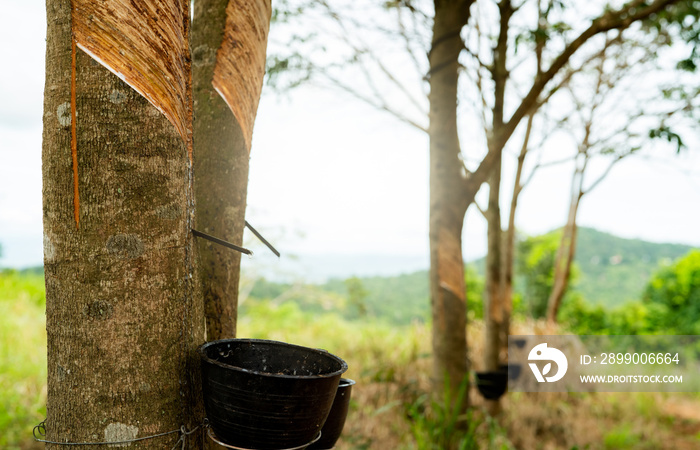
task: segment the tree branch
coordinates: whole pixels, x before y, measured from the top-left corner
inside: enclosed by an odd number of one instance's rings
[[[514,187],[511,200],[511,218],[514,218],[513,210],[514,210],[517,204],[518,197],[529,180],[528,178],[525,183],[521,183],[521,177],[525,159],[529,150],[529,144],[534,118],[534,114],[527,115],[528,116],[525,134],[518,159]],[[509,228],[514,224],[509,223]],[[531,179],[532,174],[531,172],[530,177]]]
[[[474,200],[473,203],[477,209],[481,214],[484,218],[488,220],[488,216],[486,210],[485,210],[480,206],[476,200]]]
[[[492,129],[496,132],[502,128],[504,116],[505,91],[509,76],[507,68],[508,39],[509,23],[512,12],[510,0],[501,0],[499,4],[500,21],[499,24],[499,33],[494,54],[493,70],[492,71],[494,86],[494,96],[493,119]]]
[[[374,101],[369,97],[364,95],[327,73],[324,73],[323,76],[334,85],[376,109],[382,110],[390,114],[399,120],[425,133],[428,133],[428,129],[414,121],[388,105],[381,96],[376,96],[379,102]]]
[[[413,95],[394,75],[381,61],[368,45],[358,36],[357,39],[360,43],[359,47],[349,40],[350,33],[341,16],[333,10],[329,4],[325,1],[320,1],[321,5],[325,7],[329,16],[335,21],[340,28],[342,32],[338,37],[349,47],[358,57],[362,55],[367,55],[385,75],[390,82],[395,85],[416,108],[422,114],[427,115],[427,112],[417,99]],[[372,77],[367,73],[367,69],[360,63],[361,68],[369,84],[374,84],[370,81]],[[376,87],[372,86],[375,95],[380,96]],[[382,100],[382,103],[386,104],[386,100]],[[409,47],[409,54],[412,54]]]
[[[487,132],[490,128],[488,125],[488,120],[486,116],[486,112],[488,108],[488,102],[485,95],[483,85],[483,79],[482,70],[477,66],[476,73],[476,84],[481,102],[481,106],[480,110],[481,114],[482,126]],[[473,19],[474,25],[474,30],[476,33],[476,38],[477,42],[481,42],[482,36],[480,25],[480,15],[478,9]],[[479,53],[480,45],[477,45],[477,51],[476,55],[480,60]],[[490,73],[492,69],[488,68],[487,69]]]
[[[413,50],[409,36],[405,26],[403,18],[402,9],[400,5],[397,8],[397,21],[399,28],[400,33],[403,38],[404,42],[404,46],[412,62],[417,73],[422,73],[424,69],[421,66],[416,55]],[[427,49],[424,49],[423,55],[427,53]]]
[[[537,106],[537,100],[544,88],[567,63],[573,54],[592,37],[600,33],[615,29],[624,29],[636,21],[641,20],[661,11],[679,0],[656,0],[644,8],[644,0],[634,0],[621,9],[607,12],[592,21],[591,25],[565,47],[563,51],[555,58],[550,67],[536,78],[530,90],[504,127],[504,133],[500,137],[505,143],[515,130],[520,122],[531,110]]]
[[[609,164],[604,172],[586,189],[580,188],[580,195],[582,196],[588,193],[597,187],[603,179],[607,177],[614,165],[627,156],[628,156],[632,153],[627,153],[620,155],[616,158]],[[583,185],[583,180],[580,184]]]

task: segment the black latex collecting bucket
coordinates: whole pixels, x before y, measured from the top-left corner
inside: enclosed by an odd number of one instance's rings
[[[508,374],[508,370],[497,370],[499,371],[477,372],[475,374],[477,387],[482,396],[486,399],[493,400],[499,399],[507,390]]]
[[[327,419],[322,429],[322,434],[319,440],[307,448],[310,450],[323,450],[332,449],[342,433],[348,412],[352,390],[355,381],[350,379],[341,378],[339,384],[335,399]]]
[[[206,343],[199,348],[202,364],[202,380],[205,407],[210,424],[217,437],[225,443],[245,448],[266,449],[294,448],[309,443],[317,436],[327,417],[336,394],[341,374],[347,370],[347,364],[341,359],[325,351],[273,341],[250,339],[227,339]]]

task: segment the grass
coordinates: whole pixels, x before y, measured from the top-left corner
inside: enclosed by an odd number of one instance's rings
[[[350,412],[343,435],[336,448],[343,450],[379,449],[428,450],[447,448],[500,450],[517,449],[700,449],[700,396],[696,394],[615,393],[609,394],[541,394],[511,393],[503,399],[503,413],[496,419],[489,419],[482,410],[483,404],[473,385],[469,392],[472,407],[466,415],[458,414],[455,409],[444,408],[429,395],[431,361],[430,326],[418,323],[399,327],[369,318],[349,322],[333,312],[311,314],[288,302],[248,301],[241,307],[238,336],[279,340],[326,349],[344,358],[350,366],[345,376],[358,381],[353,390]],[[46,395],[45,327],[43,281],[41,275],[2,271],[0,275],[0,449],[23,449],[31,439],[31,427],[44,418]],[[471,322],[468,331],[471,358],[477,368],[481,360],[483,328],[480,322]],[[519,334],[538,334],[552,331],[537,322],[518,322],[514,331]]]
[[[19,448],[20,443],[27,440],[31,435],[32,427],[45,418],[46,390],[46,355],[45,300],[43,275],[34,273],[20,273],[12,271],[0,272],[0,448],[7,449]]]

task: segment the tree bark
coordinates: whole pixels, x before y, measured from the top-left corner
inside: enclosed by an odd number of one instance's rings
[[[486,371],[497,371],[500,363],[499,357],[500,349],[500,334],[503,318],[502,271],[502,243],[503,235],[501,225],[501,215],[499,202],[500,194],[501,170],[501,160],[499,159],[489,181],[489,204],[487,212],[488,227],[487,232],[488,250],[486,258],[486,290],[487,294],[484,299],[486,304],[484,309],[487,313],[485,319],[484,366]]]
[[[507,351],[508,337],[510,334],[510,324],[513,306],[513,283],[515,256],[515,242],[516,238],[515,219],[520,194],[527,183],[527,179],[523,184],[522,175],[525,159],[529,149],[529,144],[532,128],[534,118],[534,114],[529,114],[523,144],[517,162],[517,166],[510,206],[508,223],[504,238],[503,261],[504,266],[502,283],[503,307],[503,318],[500,336],[502,351]]]
[[[193,219],[192,175],[187,146],[175,128],[157,109],[118,78],[78,49],[75,54],[75,97],[71,96],[71,2],[67,0],[47,0],[48,19],[42,167],[43,175],[44,262],[46,283],[48,359],[47,440],[67,442],[93,442],[126,440],[177,430],[184,425],[189,431],[202,421],[198,357],[195,350],[204,340],[202,303],[196,285],[195,250],[190,229]],[[171,448],[180,437],[177,433],[139,442],[139,448]],[[71,127],[75,126],[77,150],[77,185],[72,176]],[[74,214],[74,187],[80,192],[79,229]],[[201,432],[187,437],[188,448],[199,448]],[[50,443],[46,448],[64,448]]]
[[[563,230],[559,248],[555,257],[554,274],[554,282],[551,294],[548,300],[547,317],[548,322],[556,324],[558,312],[567,289],[576,249],[577,229],[576,221],[578,208],[583,194],[580,190],[572,195],[572,197],[567,222]]]
[[[502,258],[502,241],[503,237],[501,223],[500,198],[501,171],[502,163],[503,140],[490,137],[489,142],[489,153],[493,152],[496,156],[494,167],[489,179],[489,201],[487,213],[488,228],[487,232],[488,250],[486,261],[486,286],[487,294],[485,298],[486,323],[484,363],[486,371],[495,371],[499,368],[500,334],[503,317],[503,306],[502,277],[503,273]],[[497,137],[501,135],[504,124],[504,111],[506,87],[509,77],[507,67],[509,21],[513,11],[509,0],[502,0],[499,4],[500,22],[499,33],[494,54],[494,61],[492,73],[494,82],[494,99],[492,133]]]
[[[488,248],[486,258],[486,294],[484,298],[485,305],[484,371],[498,371],[500,363],[501,335],[503,320],[503,312],[502,253],[502,243],[503,235],[501,225],[501,215],[499,202],[501,177],[501,161],[499,157],[489,181],[489,205],[486,213],[487,219],[487,236]],[[501,410],[500,399],[494,400],[485,400],[485,409],[490,416],[497,416]]]
[[[503,234],[501,225],[500,192],[503,148],[507,139],[500,138],[504,127],[504,112],[506,87],[509,77],[507,65],[509,21],[513,11],[510,0],[502,0],[499,4],[500,23],[498,37],[494,53],[494,60],[492,72],[494,84],[494,97],[492,133],[489,137],[489,152],[495,155],[494,167],[489,179],[489,201],[487,213],[487,232],[488,250],[486,258],[486,289],[485,304],[484,367],[486,371],[498,371],[500,363],[501,335],[503,319],[503,261],[502,254]],[[494,416],[500,412],[500,400],[486,400],[486,408],[489,414]]]
[[[228,0],[199,0],[195,2],[192,36],[194,97],[195,193],[197,208],[196,221],[198,229],[241,246],[244,231],[249,164],[249,154],[241,127],[228,106],[212,85],[217,53],[224,38]],[[204,240],[199,240],[199,271],[203,289],[206,321],[206,341],[236,337],[236,330],[241,254]]]
[[[501,348],[506,350],[508,337],[510,333],[510,324],[513,306],[513,285],[515,254],[515,243],[516,237],[515,222],[515,218],[520,192],[522,188],[521,183],[522,170],[524,162],[525,152],[521,152],[518,162],[511,201],[507,228],[505,232],[503,244],[503,275],[502,284],[503,306],[503,317],[500,334]]]
[[[466,209],[471,201],[465,189],[457,128],[457,113],[458,57],[464,45],[459,33],[468,21],[470,1],[436,1],[432,48],[429,55],[430,67],[430,123],[429,127],[430,145],[430,206],[429,235],[431,264],[430,271],[430,282],[433,335],[432,339],[434,356],[433,378],[435,393],[439,396],[448,388],[454,397],[461,383],[467,380],[468,373],[466,335],[466,292],[462,251],[462,231]]]

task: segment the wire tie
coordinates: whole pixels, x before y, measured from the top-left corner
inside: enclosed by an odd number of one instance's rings
[[[173,450],[180,444],[182,450],[186,450],[186,437],[196,432],[199,428],[209,423],[206,419],[202,423],[188,432],[186,428],[183,424],[178,430],[174,430],[149,436],[146,436],[129,440],[102,442],[65,442],[51,441],[43,439],[46,435],[46,429],[45,420],[34,427],[32,433],[35,441],[45,443],[57,445],[74,446],[99,445],[114,445],[127,444],[165,436],[172,434],[179,433],[180,435],[178,440],[175,444],[172,449]]]

